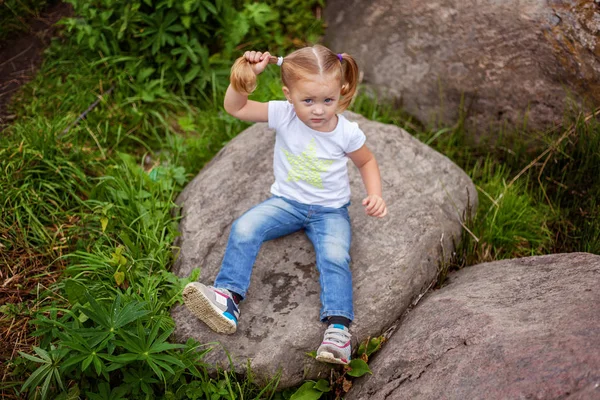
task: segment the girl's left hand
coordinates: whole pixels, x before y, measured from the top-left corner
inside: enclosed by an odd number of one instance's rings
[[[365,208],[365,212],[370,216],[381,218],[387,215],[387,208],[384,200],[379,196],[374,194],[366,197],[362,202],[362,203]]]

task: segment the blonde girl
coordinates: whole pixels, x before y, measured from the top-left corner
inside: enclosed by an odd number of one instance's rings
[[[303,230],[314,245],[321,290],[320,320],[327,324],[323,340],[317,351],[317,360],[347,365],[351,356],[350,322],[354,319],[350,262],[351,229],[348,208],[350,204],[350,189],[347,168],[347,158],[351,160],[360,171],[367,193],[362,203],[368,215],[381,218],[388,213],[383,199],[379,169],[375,158],[365,144],[366,137],[357,124],[349,121],[340,113],[348,107],[356,90],[359,70],[355,61],[349,54],[336,54],[324,46],[316,45],[298,50],[285,57],[273,57],[267,52],[248,51],[234,63],[224,102],[225,110],[234,117],[247,121],[266,122],[276,133],[273,164],[275,180],[271,188],[272,197],[249,210],[233,223],[221,268],[213,286],[206,286],[198,282],[187,284],[183,294],[186,306],[215,332],[231,334],[236,331],[240,314],[239,303],[246,295],[254,262],[263,242]],[[247,99],[256,86],[256,78],[270,63],[280,65],[285,101],[259,102]]]

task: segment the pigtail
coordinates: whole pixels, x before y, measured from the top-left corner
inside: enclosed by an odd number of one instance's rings
[[[245,95],[249,95],[256,89],[257,83],[257,79],[250,62],[243,56],[235,61],[231,69],[230,79],[230,83],[233,89],[237,92]],[[281,66],[283,59],[282,57],[278,57],[270,56],[269,63]]]
[[[342,87],[340,93],[342,97],[338,106],[340,113],[348,108],[352,100],[357,88],[359,77],[359,71],[358,66],[353,57],[346,53],[341,53],[342,73]]]
[[[250,62],[249,63],[243,55],[235,61],[231,69],[230,82],[233,89],[237,92],[246,95],[251,94],[256,88],[257,84],[256,79],[256,75],[252,69]]]

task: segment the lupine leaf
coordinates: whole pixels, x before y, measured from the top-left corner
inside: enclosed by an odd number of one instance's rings
[[[61,369],[65,369],[72,365],[76,364],[87,358],[89,356],[86,354],[78,356],[69,358],[61,364]]]
[[[115,328],[119,328],[124,326],[150,313],[150,311],[143,309],[146,306],[142,303],[134,302],[130,302],[123,307],[117,315],[114,321],[115,323]]]
[[[23,357],[32,361],[39,363],[46,363],[47,361],[42,359],[28,354],[23,352],[19,351],[19,354]]]
[[[34,346],[33,348],[34,352],[38,354],[45,362],[52,362],[52,360],[48,352],[38,347]]]
[[[34,371],[26,381],[22,388],[22,392],[29,387],[34,387],[38,386],[39,382],[49,373],[51,374],[51,366],[48,364],[44,364]]]
[[[165,355],[153,354],[152,358],[155,359],[161,360],[173,364],[177,365],[181,367],[185,367],[185,364],[180,360],[174,357],[169,355]]]

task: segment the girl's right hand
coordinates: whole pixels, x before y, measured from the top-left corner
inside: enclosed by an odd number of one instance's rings
[[[266,68],[269,63],[271,57],[269,52],[263,52],[265,53],[254,51],[245,51],[244,56],[250,64],[253,71],[257,76]]]

